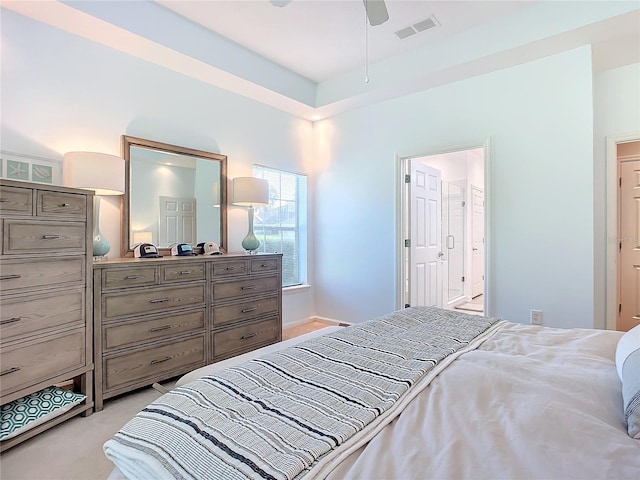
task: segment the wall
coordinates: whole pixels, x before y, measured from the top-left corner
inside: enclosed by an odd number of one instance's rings
[[[632,136],[640,140],[640,62],[626,66],[594,74],[593,86],[594,92],[594,220],[594,279],[594,308],[597,328],[605,328],[605,317],[609,317],[608,326],[615,326],[615,291],[611,285],[607,286],[607,273],[615,275],[615,244],[616,232],[607,232],[607,217],[615,218],[615,179],[612,185],[607,183],[607,161],[606,142],[608,137]]]
[[[558,327],[592,327],[593,318],[593,115],[590,48],[586,47],[355,111],[316,124],[318,167],[316,179],[316,303],[318,316],[348,321],[365,321],[395,309],[397,193],[397,157],[416,156],[461,145],[480,144],[491,138],[488,200],[492,214],[489,241],[490,259],[488,284],[492,314],[517,322],[529,322],[529,309],[542,309],[545,314],[545,324]]]
[[[58,159],[67,151],[84,150],[120,154],[120,136],[124,134],[228,155],[228,177],[251,175],[253,163],[305,173],[311,169],[312,124],[291,115],[66,33],[3,9],[1,19],[2,51],[1,90],[2,98],[1,141],[3,150]],[[313,288],[284,297],[284,322],[298,322],[313,315]],[[117,251],[120,237],[119,199],[106,197],[101,215],[102,231]],[[238,251],[248,228],[246,208],[229,207],[229,243],[231,251]]]

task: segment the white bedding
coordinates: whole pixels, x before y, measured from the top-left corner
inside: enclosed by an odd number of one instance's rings
[[[464,478],[547,479],[640,479],[640,443],[627,435],[622,406],[621,386],[614,362],[616,344],[621,332],[572,329],[555,329],[515,324],[508,324],[477,349],[458,358],[389,425],[362,449],[348,457],[328,478],[333,479],[460,479]]]
[[[322,473],[330,479],[522,478],[537,479],[593,478],[638,479],[640,470],[640,442],[628,436],[624,422],[621,388],[614,361],[616,344],[622,334],[618,332],[591,330],[564,330],[508,323],[478,348],[459,357],[410,403],[400,415],[364,446],[344,458],[333,471]],[[179,384],[265,352],[260,351],[206,367],[184,377]],[[289,346],[284,342],[266,348],[272,350]],[[305,340],[299,337],[288,344]],[[119,478],[117,472],[109,478]]]

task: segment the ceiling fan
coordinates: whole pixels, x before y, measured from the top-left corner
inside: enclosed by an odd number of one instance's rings
[[[371,26],[381,25],[389,19],[388,12],[384,0],[363,0],[367,17]],[[272,5],[279,7],[283,7],[290,3],[291,0],[269,0]]]

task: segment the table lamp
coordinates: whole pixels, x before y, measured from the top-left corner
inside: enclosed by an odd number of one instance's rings
[[[261,243],[253,233],[254,210],[254,206],[263,206],[269,204],[268,185],[267,180],[254,177],[237,177],[233,179],[233,199],[232,204],[240,206],[248,206],[249,229],[248,233],[242,242],[242,247],[249,253],[255,253]]]
[[[93,257],[103,257],[110,251],[110,245],[108,241],[102,234],[99,227],[100,196],[107,195],[120,195],[124,194],[125,163],[123,159],[117,156],[107,154],[90,152],[69,152],[64,155],[63,162],[63,185],[72,187],[95,190],[95,195],[93,207]]]

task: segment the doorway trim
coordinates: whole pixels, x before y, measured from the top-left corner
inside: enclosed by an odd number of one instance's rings
[[[618,216],[618,169],[617,144],[640,141],[640,132],[616,136],[607,136],[606,141],[606,171],[607,175],[606,186],[606,262],[606,270],[605,327],[608,330],[616,330],[617,326],[618,282],[617,260]]]
[[[407,194],[407,188],[404,180],[405,176],[405,169],[411,159],[429,156],[438,155],[480,148],[484,148],[484,169],[485,215],[484,219],[485,233],[484,286],[484,316],[494,316],[491,279],[493,267],[492,260],[492,237],[491,178],[491,137],[484,140],[458,144],[452,146],[430,149],[424,153],[407,155],[396,154],[396,277],[396,309],[404,309],[404,283],[408,273],[404,261],[404,253],[405,227],[407,220],[407,213],[403,207],[404,201]]]

